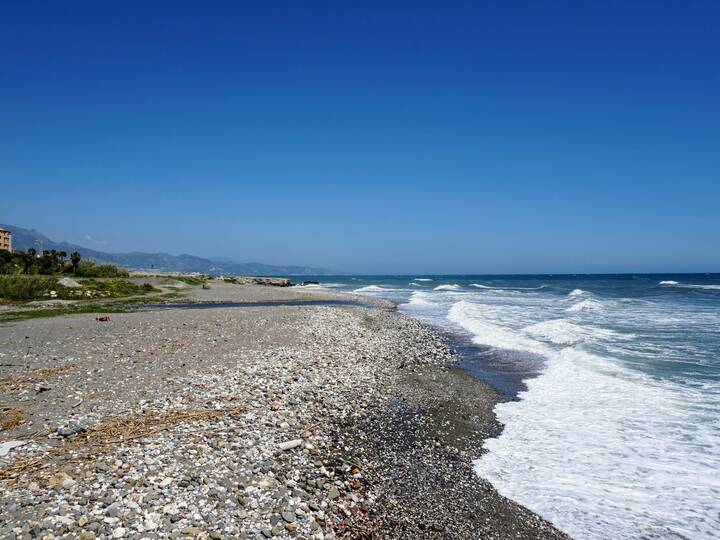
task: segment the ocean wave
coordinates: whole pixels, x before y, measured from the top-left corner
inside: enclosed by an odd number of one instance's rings
[[[312,283],[306,284],[299,283],[293,286],[293,287],[309,289],[315,289],[338,288],[342,288],[347,285],[340,283],[324,283],[316,284]]]
[[[720,290],[720,285],[714,284],[687,284],[681,283],[674,281],[662,281],[658,284],[664,286],[669,286],[681,288],[695,289],[712,290]]]
[[[353,292],[357,293],[370,292],[391,292],[399,289],[395,289],[387,287],[374,285],[370,285],[355,289]]]
[[[542,285],[535,287],[514,287],[510,286],[506,287],[498,287],[488,286],[481,284],[475,283],[471,283],[470,286],[476,288],[494,290],[538,290],[543,289],[547,287],[547,285]]]
[[[604,309],[604,305],[600,302],[594,299],[590,298],[576,303],[566,309],[566,311],[572,313],[576,312],[589,311],[600,311]]]
[[[407,285],[411,286],[418,287],[422,286],[419,284],[414,282],[411,282]]]
[[[636,334],[621,334],[615,331],[591,325],[583,325],[564,319],[554,319],[533,324],[523,329],[524,332],[536,339],[558,345],[564,346],[575,345],[581,343],[594,343],[602,341],[613,341],[617,340],[628,341],[636,338]]]
[[[595,540],[608,538],[631,539],[656,537],[691,538],[712,538],[718,530],[717,494],[720,490],[720,475],[714,474],[719,443],[716,414],[720,401],[717,391],[711,394],[666,381],[658,381],[622,367],[621,363],[613,358],[589,353],[577,347],[567,347],[551,355],[545,371],[539,377],[528,380],[520,401],[501,403],[494,408],[498,419],[505,426],[501,435],[484,443],[487,452],[475,462],[475,470],[480,477],[491,482],[501,494],[514,500],[539,514],[573,537]]]
[[[500,349],[521,351],[544,355],[550,351],[547,346],[533,339],[524,336],[520,333],[510,328],[505,327],[487,319],[483,313],[484,307],[465,301],[455,302],[450,309],[447,318],[469,332],[473,335],[472,341],[476,344],[490,346]]]
[[[577,289],[577,288],[568,293],[568,298],[573,298],[585,295],[587,295],[592,294],[582,289]]]
[[[411,295],[408,301],[405,305],[411,307],[425,307],[435,305],[430,299],[431,293],[420,291],[414,291]]]
[[[433,279],[429,278],[415,278],[414,281],[426,282],[433,281]]]
[[[434,290],[439,291],[444,291],[442,290],[450,291],[454,291],[461,290],[461,286],[457,284],[443,284],[445,285],[440,285],[434,288]]]

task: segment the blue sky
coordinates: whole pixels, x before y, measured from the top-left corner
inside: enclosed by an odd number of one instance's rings
[[[51,237],[110,251],[165,251],[282,264],[306,264],[362,273],[500,273],[654,271],[720,271],[720,35],[718,2],[210,2],[14,2],[0,3],[0,222],[35,228]]]

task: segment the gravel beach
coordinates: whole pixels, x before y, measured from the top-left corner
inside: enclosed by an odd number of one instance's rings
[[[0,432],[0,537],[5,538],[438,538],[568,538],[534,514],[504,498],[472,472],[471,460],[479,456],[483,439],[500,431],[492,409],[500,398],[492,388],[456,366],[456,357],[436,331],[396,312],[389,302],[378,301],[373,308],[346,306],[290,306],[153,310],[113,314],[109,322],[98,322],[92,313],[22,321],[0,325],[0,402],[3,428]],[[304,289],[215,283],[210,290],[194,289],[187,296],[197,302],[281,302],[350,298]]]

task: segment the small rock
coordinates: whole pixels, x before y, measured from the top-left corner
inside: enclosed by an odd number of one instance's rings
[[[296,519],[296,517],[294,513],[289,511],[286,511],[281,514],[283,519],[287,522],[290,523],[294,522]]]
[[[77,482],[72,478],[64,472],[61,472],[53,476],[52,476],[48,482],[48,487],[56,487],[69,488],[75,485]]]
[[[287,441],[279,444],[278,447],[281,450],[286,451],[297,447],[301,445],[303,441],[301,440],[303,439],[295,439],[293,440]]]

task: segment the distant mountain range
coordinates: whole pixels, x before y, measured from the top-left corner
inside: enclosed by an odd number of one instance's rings
[[[110,263],[133,270],[140,270],[210,274],[221,275],[225,274],[271,276],[306,275],[330,275],[338,273],[325,269],[302,266],[278,266],[259,263],[241,263],[226,259],[208,259],[186,254],[174,255],[163,253],[145,253],[141,252],[119,253],[106,253],[66,242],[55,242],[38,231],[1,223],[0,227],[13,233],[13,249],[24,251],[32,247],[39,251],[55,249],[65,251],[69,254],[76,249],[83,258],[100,263]]]

